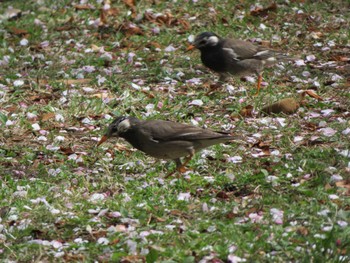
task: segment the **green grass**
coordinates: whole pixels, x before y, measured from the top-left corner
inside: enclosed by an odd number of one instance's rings
[[[348,57],[349,44],[348,31],[350,18],[344,1],[303,1],[277,1],[277,9],[264,16],[251,16],[250,10],[256,1],[167,1],[137,1],[135,14],[121,1],[110,1],[117,14],[107,16],[107,25],[98,28],[93,25],[100,16],[100,6],[94,1],[87,1],[95,8],[78,11],[70,1],[4,1],[0,5],[0,180],[0,262],[31,262],[48,261],[69,262],[200,262],[231,262],[235,256],[250,262],[348,262],[350,251],[349,152],[350,140],[346,130],[349,126],[349,74],[346,61],[339,60]],[[216,146],[196,154],[189,165],[190,171],[179,177],[164,178],[176,165],[151,158],[122,141],[110,141],[97,148],[96,143],[113,116],[130,115],[145,119],[161,119],[187,123],[197,122],[199,126],[220,130],[226,128],[241,136],[241,141]],[[270,46],[302,59],[311,54],[317,58],[303,67],[288,65],[265,70],[264,79],[268,84],[256,97],[253,83],[234,78],[230,84],[235,88],[230,95],[224,87],[208,95],[208,84],[215,82],[218,76],[201,66],[199,51],[186,52],[188,36],[211,30],[222,36],[271,41]],[[239,111],[251,104],[257,113],[264,106],[286,97],[300,98],[298,92],[313,88],[323,101],[305,97],[305,102],[296,114],[263,117],[256,114],[252,117],[238,118]],[[144,15],[150,8],[154,14],[171,12],[171,19],[162,24],[147,19]],[[8,21],[4,15],[9,6],[22,10],[22,16]],[[128,34],[122,27],[131,21],[142,30],[142,35]],[[62,79],[75,80],[80,78],[92,80],[76,84],[66,84]],[[25,35],[14,35],[12,27],[28,31]],[[198,98],[205,103],[199,107],[189,103]],[[229,162],[233,156],[241,156],[242,163]],[[323,128],[330,128],[336,133],[327,137]],[[192,78],[200,78],[201,84],[190,84]],[[117,150],[116,143],[126,146],[126,151]],[[25,37],[30,43],[21,47],[20,41]],[[15,80],[24,80],[24,85],[15,86]],[[270,5],[270,1],[260,1],[263,8]],[[176,49],[171,52],[164,51],[170,44]],[[159,35],[151,32],[156,26],[160,29]],[[95,50],[96,46],[104,49],[108,54]],[[94,66],[94,71],[88,72],[86,66]],[[292,75],[304,81],[293,82]],[[309,71],[310,77],[304,77],[303,71]],[[33,124],[39,124],[40,130],[33,129]],[[334,67],[324,64],[334,60]],[[337,73],[342,79],[332,80]],[[133,62],[128,61],[134,52]],[[48,47],[41,45],[48,40]],[[315,88],[315,80],[321,84]]]

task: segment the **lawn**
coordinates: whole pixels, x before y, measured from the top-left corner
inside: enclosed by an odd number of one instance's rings
[[[69,1],[61,0],[1,1],[0,8],[0,262],[316,262],[350,262],[350,38],[350,5],[348,1],[229,1],[94,0]],[[169,120],[232,133],[240,136],[239,140],[210,147],[196,154],[185,174],[164,178],[175,167],[175,163],[154,159],[135,149],[122,139],[110,140],[96,148],[97,143],[112,120],[121,114],[140,118]],[[204,31],[246,40],[287,53],[297,59],[265,70],[262,91],[254,97],[256,76],[243,78],[235,77],[214,92],[209,89],[219,76],[202,65],[199,51],[185,51],[195,36]],[[298,105],[294,114],[262,114],[263,108],[284,98],[292,98]]]

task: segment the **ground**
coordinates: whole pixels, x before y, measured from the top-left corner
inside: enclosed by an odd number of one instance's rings
[[[350,127],[349,3],[345,1],[207,1],[108,0],[54,1],[2,1],[0,5],[0,179],[0,258],[5,262],[169,262],[349,262],[350,248]],[[124,140],[112,140],[95,147],[108,125],[118,115],[131,115],[139,118],[170,120],[233,133],[240,136],[240,140],[214,146],[196,154],[185,174],[164,178],[176,164],[152,158],[134,149]],[[210,86],[216,83],[219,76],[202,66],[199,51],[185,51],[195,36],[204,31],[211,31],[223,36],[239,38],[283,52],[295,58],[293,62],[281,64],[265,70],[262,91],[255,97],[255,76],[240,79],[234,77],[217,90],[210,92]],[[294,99],[295,113],[262,115],[263,108],[285,98]]]

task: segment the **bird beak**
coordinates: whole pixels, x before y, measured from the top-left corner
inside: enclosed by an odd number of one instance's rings
[[[103,135],[99,142],[98,142],[97,146],[101,145],[102,143],[106,141],[109,137],[107,135]]]
[[[193,45],[189,45],[186,50],[186,51],[190,51],[194,49],[196,47]]]

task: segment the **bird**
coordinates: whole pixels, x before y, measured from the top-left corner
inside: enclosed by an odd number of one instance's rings
[[[196,48],[200,51],[202,63],[207,67],[220,75],[219,82],[220,83],[224,82],[230,75],[243,76],[254,74],[258,75],[257,84],[257,91],[256,95],[259,94],[262,81],[262,72],[265,67],[268,67],[273,65],[280,61],[293,59],[279,52],[255,45],[250,42],[238,39],[223,38],[212,32],[203,32],[195,37],[193,44],[187,48],[188,51]]]
[[[236,137],[226,132],[218,132],[190,125],[170,121],[160,120],[143,120],[130,116],[119,116],[109,125],[105,133],[98,142],[97,147],[111,137],[119,137],[123,138],[135,148],[155,158],[169,160],[174,160],[176,164],[176,170],[168,175],[167,177],[177,171],[183,173],[187,171],[185,167],[193,157],[197,151],[216,144],[227,142],[234,139]],[[186,158],[181,162],[182,157]]]

